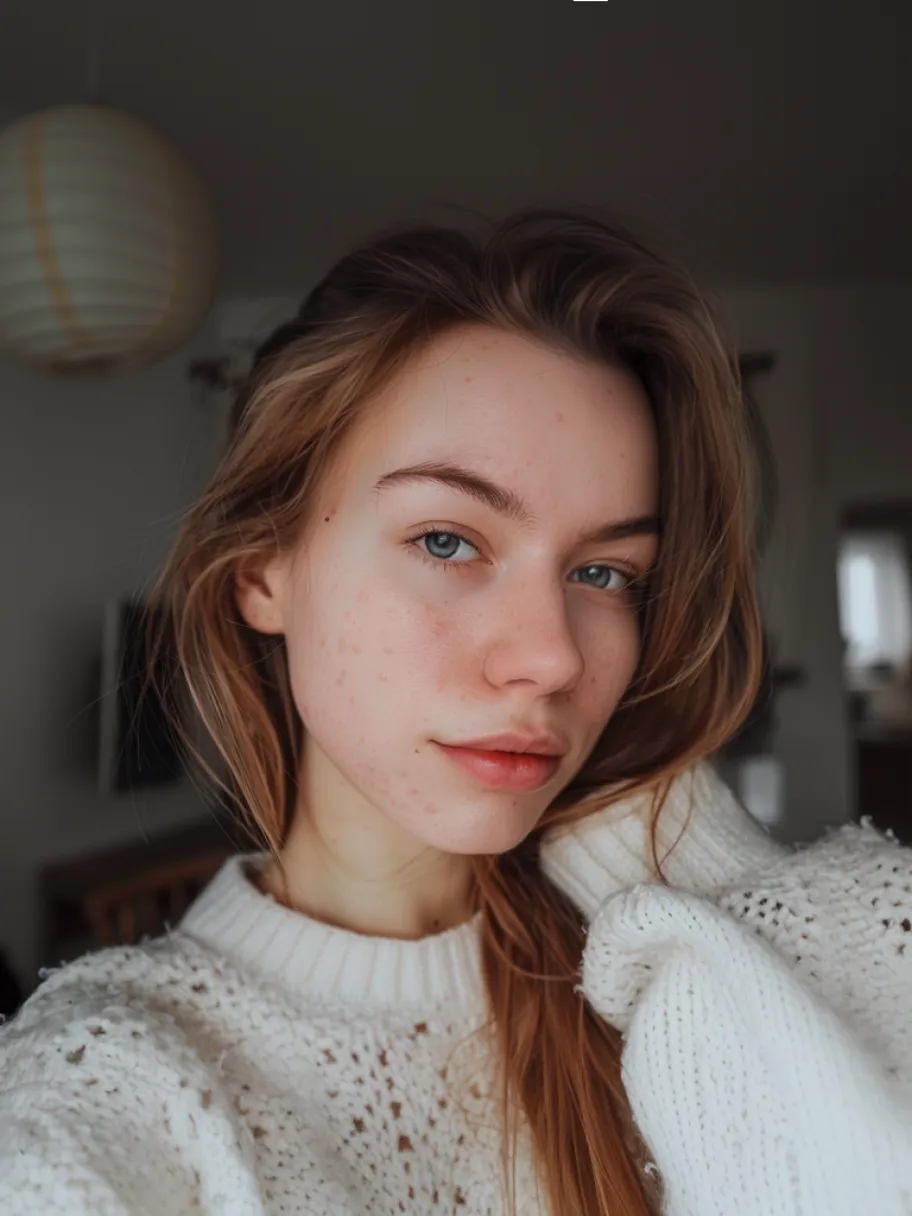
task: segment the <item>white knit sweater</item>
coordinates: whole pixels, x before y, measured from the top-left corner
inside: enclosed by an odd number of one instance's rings
[[[138,948],[106,950],[56,971],[0,1035],[0,1211],[6,1216],[185,1216],[344,1216],[503,1212],[490,1048],[478,1029],[485,1016],[476,922],[415,942],[373,939],[329,927],[282,908],[258,892],[235,860],[224,869],[174,933]],[[781,848],[748,817],[706,769],[677,784],[661,821],[660,854],[684,831],[665,868],[673,890],[650,882],[644,799],[600,812],[544,848],[543,867],[591,919],[582,968],[582,991],[595,1008],[625,1033],[624,1076],[635,1116],[662,1177],[669,1216],[908,1216],[912,1207],[912,854],[868,828],[847,828],[800,852]],[[519,1157],[519,1216],[539,1211],[530,1153]]]

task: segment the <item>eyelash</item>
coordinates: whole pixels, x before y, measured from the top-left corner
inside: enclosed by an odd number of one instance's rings
[[[440,528],[430,527],[409,539],[409,543],[420,558],[432,566],[449,571],[470,565],[470,562],[456,562],[451,559],[436,558],[418,543],[427,537],[443,535],[457,539],[478,552],[478,547],[461,533],[451,528]],[[642,593],[645,576],[639,576],[628,570],[605,563],[591,563],[580,569],[588,569],[594,567],[605,567],[623,576],[627,581],[627,585],[619,591],[614,589],[593,587],[592,589],[608,594],[627,595],[637,597]]]

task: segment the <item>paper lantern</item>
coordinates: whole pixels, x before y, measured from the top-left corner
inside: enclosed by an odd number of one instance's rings
[[[30,115],[0,133],[0,350],[14,358],[63,374],[103,374],[140,367],[182,344],[200,324],[211,305],[216,283],[217,251],[216,228],[212,207],[197,177],[167,143],[144,123],[111,108],[93,105],[65,105]]]

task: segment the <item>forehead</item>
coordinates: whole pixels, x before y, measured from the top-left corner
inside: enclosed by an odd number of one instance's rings
[[[581,359],[521,336],[484,326],[464,326],[438,336],[416,354],[371,405],[353,437],[344,463],[349,490],[360,495],[372,487],[380,476],[396,468],[427,460],[456,461],[507,485],[543,511],[580,499],[585,506],[595,494],[601,515],[618,499],[618,511],[653,510],[656,491],[656,445],[651,410],[642,386],[627,369]]]

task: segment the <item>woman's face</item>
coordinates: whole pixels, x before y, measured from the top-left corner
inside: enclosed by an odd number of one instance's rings
[[[629,372],[582,361],[497,329],[474,326],[451,330],[428,345],[373,404],[328,473],[309,533],[296,553],[271,560],[257,586],[238,593],[241,607],[255,629],[285,634],[293,695],[306,730],[305,757],[310,795],[345,803],[346,813],[379,815],[420,842],[454,854],[501,853],[520,843],[587,758],[633,675],[639,651],[635,585],[653,565],[657,552],[658,460],[653,422],[644,391]],[[505,754],[542,735],[560,755],[546,759]],[[519,735],[491,750],[490,736]]]

